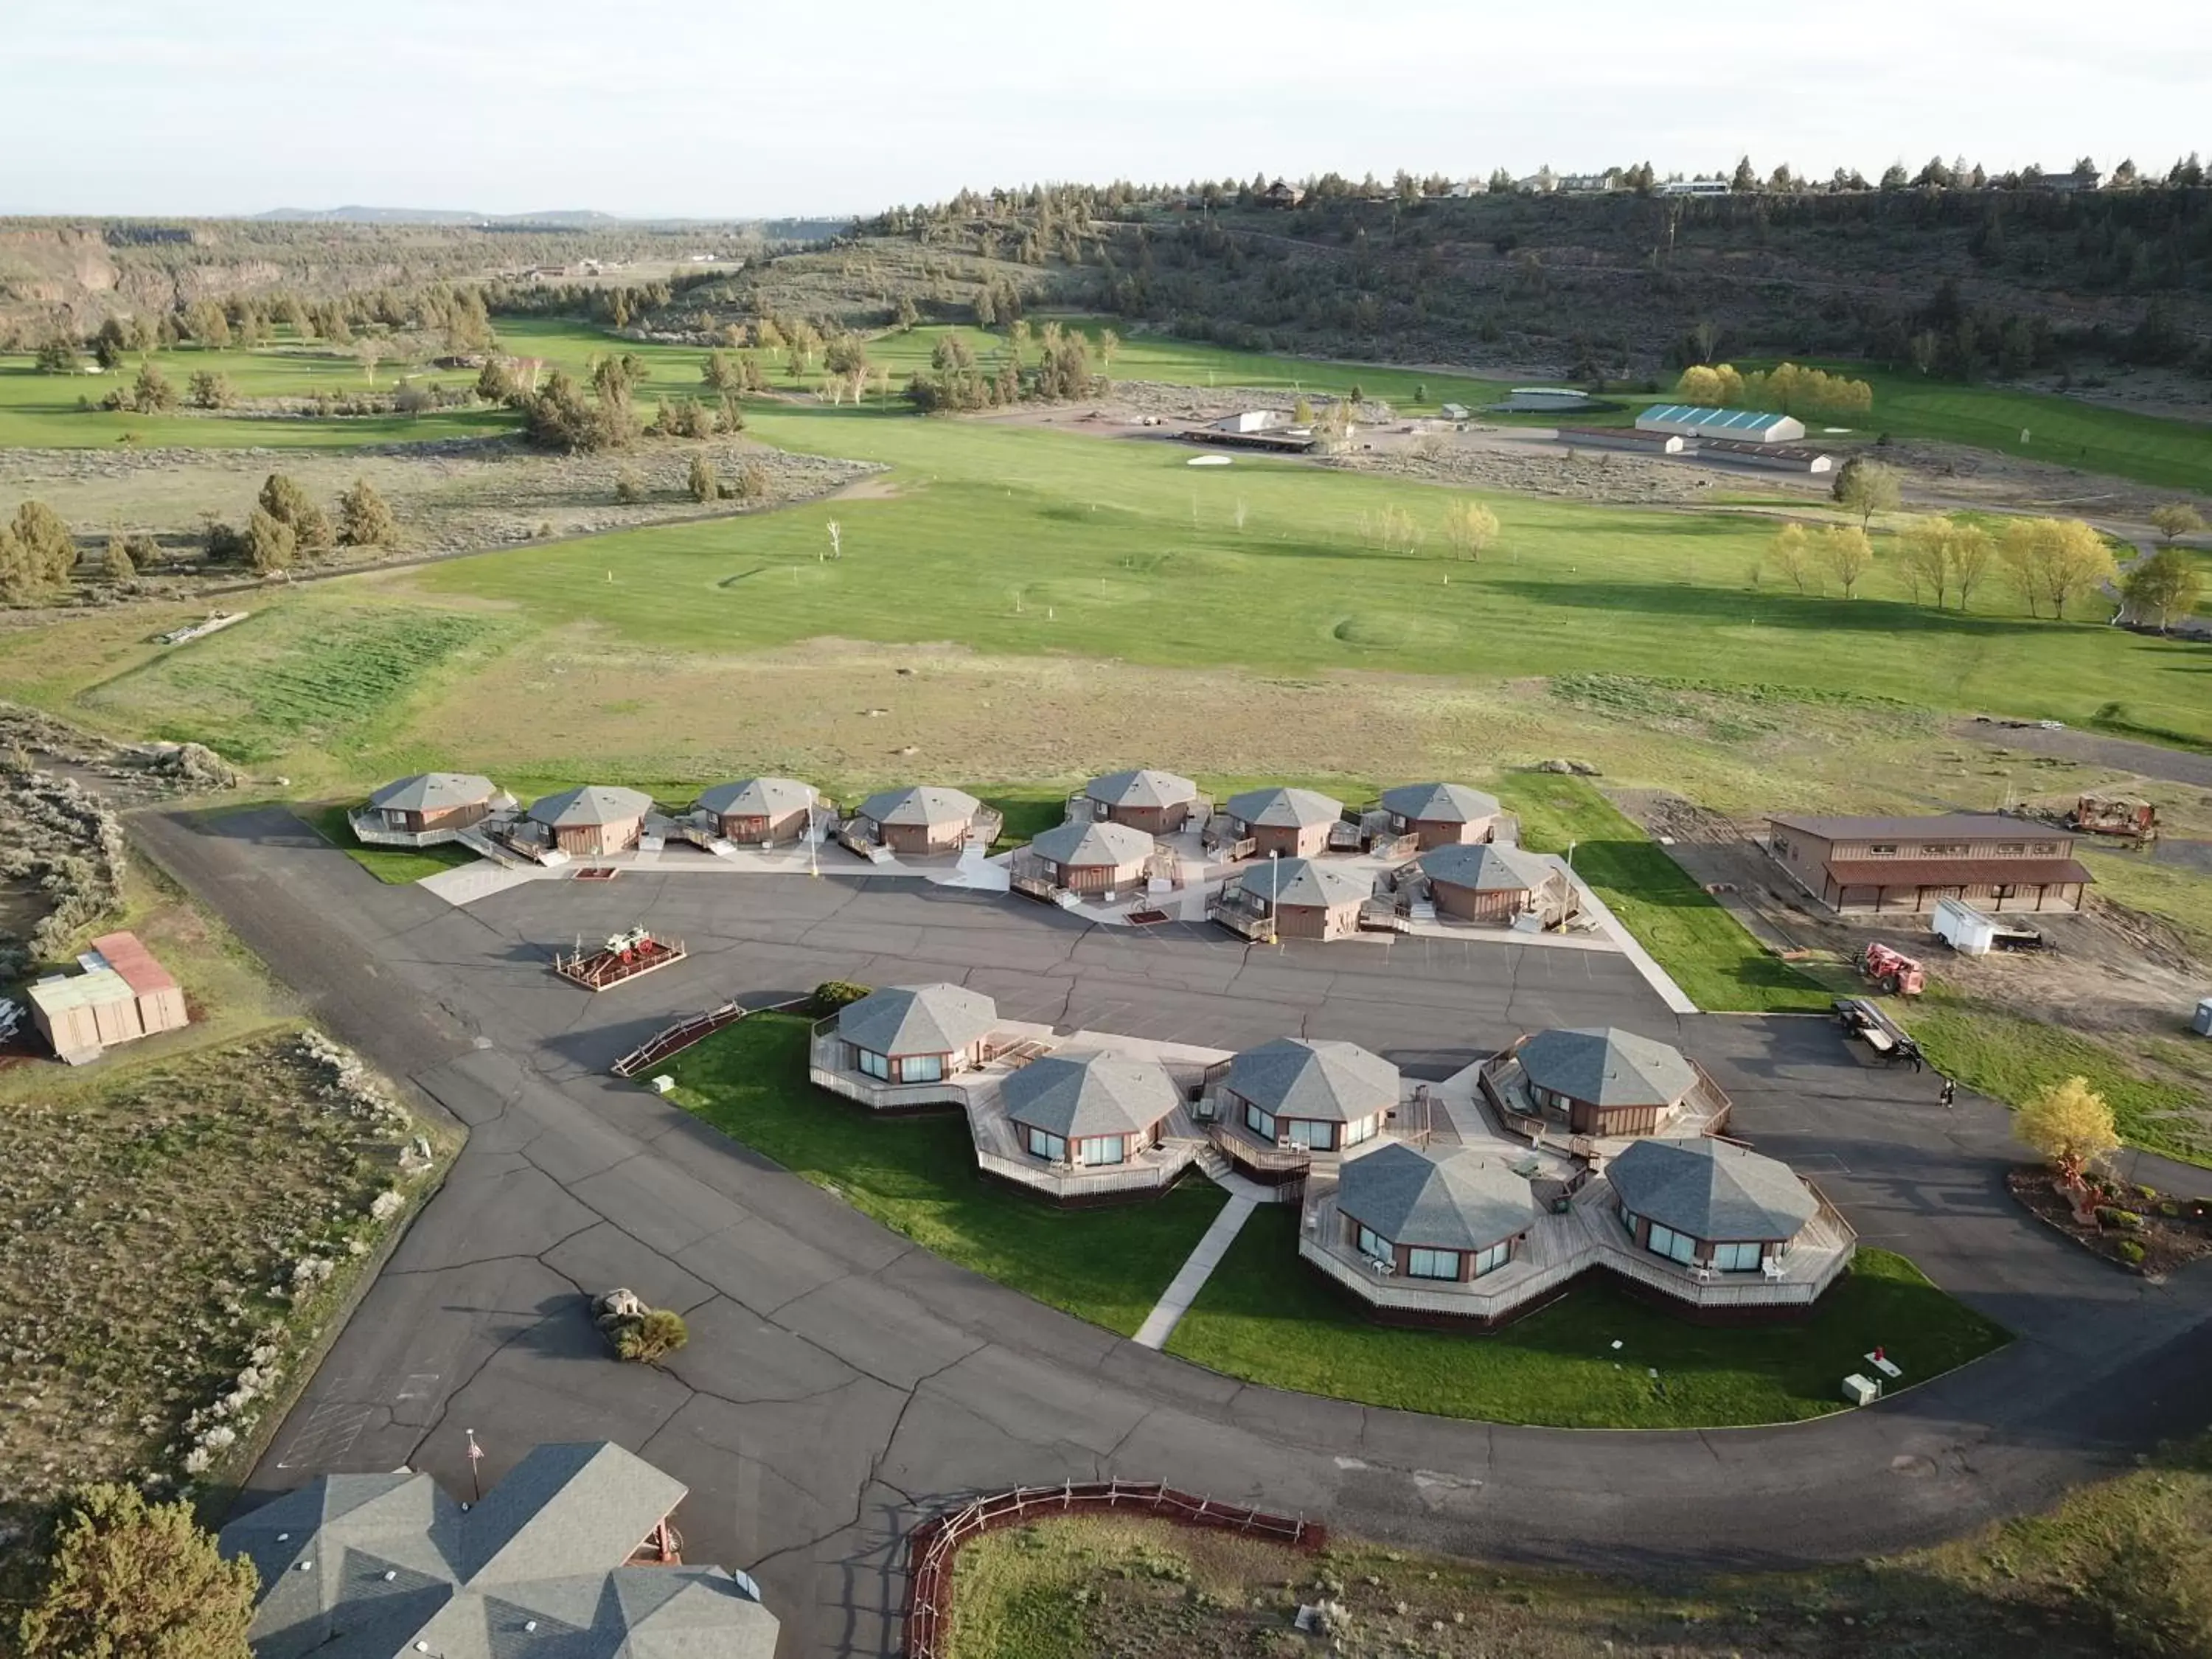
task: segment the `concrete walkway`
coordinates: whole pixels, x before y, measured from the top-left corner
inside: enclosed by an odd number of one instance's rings
[[[1256,1207],[1254,1199],[1234,1193],[1166,1289],[1133,1339],[1137,1345],[1157,1351],[1162,1348]]]
[[[1571,868],[1555,855],[1540,855],[1563,871],[1575,887],[1585,910],[1597,918],[1601,927],[1673,1012],[1693,1015],[1701,1012],[1698,1006]]]

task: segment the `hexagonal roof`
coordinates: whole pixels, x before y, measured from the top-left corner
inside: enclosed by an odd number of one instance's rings
[[[527,811],[530,819],[553,828],[596,827],[642,818],[653,807],[650,798],[640,792],[621,787],[586,786],[534,799]]]
[[[701,792],[695,805],[718,816],[777,817],[812,807],[818,796],[813,786],[787,778],[754,777],[717,785]]]
[[[1624,1205],[1633,1212],[1699,1239],[1716,1242],[1790,1239],[1819,1212],[1814,1194],[1786,1164],[1725,1141],[1702,1137],[1695,1139],[1638,1139],[1610,1162],[1604,1174]]]
[[[1463,1250],[1481,1250],[1526,1231],[1544,1212],[1535,1200],[1528,1181],[1494,1157],[1465,1149],[1430,1155],[1401,1142],[1391,1144],[1343,1164],[1337,1202],[1340,1209],[1398,1245]]]
[[[1272,1113],[1302,1120],[1346,1121],[1361,1120],[1396,1106],[1400,1097],[1399,1071],[1393,1064],[1357,1045],[1343,1041],[1281,1038],[1235,1055],[1224,1081],[1236,1094]]]
[[[1091,780],[1085,792],[1089,799],[1110,805],[1162,807],[1194,800],[1200,793],[1194,782],[1174,774],[1154,769],[1140,769],[1112,773]]]
[[[383,786],[369,797],[368,805],[374,809],[415,811],[438,811],[466,805],[489,803],[497,789],[489,778],[477,775],[432,771],[400,779]]]
[[[1511,845],[1452,843],[1425,852],[1413,863],[1430,880],[1477,891],[1532,891],[1558,873],[1555,867]]]
[[[981,804],[975,797],[956,788],[932,786],[914,786],[872,793],[859,807],[858,815],[878,823],[910,827],[931,827],[969,821],[979,811]]]
[[[942,982],[920,986],[884,988],[843,1007],[836,1016],[839,1036],[861,1048],[889,1056],[955,1053],[988,1036],[997,1022],[995,1006],[989,997],[955,985]]]
[[[1671,1045],[1613,1027],[1540,1030],[1521,1045],[1516,1056],[1525,1075],[1535,1085],[1596,1106],[1671,1105],[1680,1101],[1697,1082],[1689,1060]]]
[[[1158,846],[1152,836],[1127,825],[1103,820],[1065,823],[1036,836],[1030,844],[1032,853],[1058,866],[1079,867],[1118,866],[1144,863]]]
[[[1250,826],[1304,828],[1334,823],[1342,816],[1343,803],[1313,790],[1280,787],[1272,787],[1243,793],[1228,799],[1223,809],[1228,815]]]
[[[1078,1056],[1054,1054],[1038,1059],[1008,1075],[1000,1086],[1000,1100],[1009,1120],[1071,1139],[1139,1133],[1168,1116],[1181,1103],[1182,1095],[1170,1074],[1156,1061],[1094,1054]]]
[[[1380,799],[1382,806],[1407,820],[1452,823],[1474,823],[1498,817],[1502,808],[1497,798],[1465,786],[1443,781],[1401,785],[1384,791]]]
[[[1303,857],[1255,861],[1241,869],[1229,884],[1257,899],[1291,907],[1329,908],[1360,902],[1374,895],[1374,878],[1371,871]]]

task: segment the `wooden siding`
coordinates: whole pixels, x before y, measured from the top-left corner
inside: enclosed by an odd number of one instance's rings
[[[1487,843],[1494,838],[1496,818],[1492,817],[1466,823],[1430,819],[1397,819],[1404,832],[1414,835],[1422,851],[1449,845]]]
[[[1334,906],[1277,905],[1273,913],[1278,938],[1325,941],[1346,937],[1358,932],[1359,902]]]
[[[776,816],[760,814],[719,814],[719,829],[725,839],[744,845],[757,845],[764,842],[777,843],[799,840],[809,826],[810,809],[800,807]]]
[[[878,826],[880,842],[898,855],[924,855],[956,851],[963,846],[969,830],[969,821],[963,819],[949,823],[931,826],[883,824]]]
[[[1095,803],[1099,818],[1128,826],[1157,836],[1172,834],[1182,830],[1189,815],[1190,803],[1177,802],[1164,806],[1109,805]]]
[[[606,856],[636,848],[642,832],[642,817],[621,820],[605,824],[558,828],[553,831],[554,843],[557,849],[574,857]]]
[[[1245,826],[1245,834],[1255,844],[1254,858],[1265,860],[1272,852],[1281,858],[1317,856],[1328,849],[1330,825],[1327,823],[1300,828],[1253,825]]]

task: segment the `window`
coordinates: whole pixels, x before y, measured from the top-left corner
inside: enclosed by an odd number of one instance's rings
[[[1920,849],[1923,857],[1937,858],[1966,856],[1970,851],[1969,844],[1965,843],[1924,843]]]
[[[1512,1256],[1512,1241],[1508,1240],[1474,1254],[1472,1276],[1479,1277],[1502,1267],[1510,1261]]]
[[[2014,842],[1997,844],[1995,849],[1996,854],[2002,856],[2016,856],[2023,854],[2026,851],[2026,843]]]
[[[1028,1149],[1033,1156],[1053,1162],[1063,1161],[1066,1154],[1066,1143],[1062,1137],[1036,1127],[1030,1127],[1025,1130]]]
[[[2064,850],[2063,844],[2057,842],[2042,842],[2034,844],[2033,851],[2039,855],[2058,855]]]
[[[1371,1138],[1378,1132],[1380,1118],[1370,1116],[1345,1125],[1342,1144],[1347,1146],[1360,1144]]]
[[[906,1056],[901,1062],[901,1080],[908,1083],[922,1083],[940,1081],[945,1076],[945,1056],[936,1054]]]
[[[858,1068],[865,1074],[879,1079],[889,1080],[890,1074],[890,1066],[887,1056],[863,1049],[855,1049]]]
[[[1355,1246],[1362,1255],[1375,1260],[1395,1260],[1395,1252],[1392,1244],[1364,1224],[1355,1224]]]
[[[1433,1249],[1415,1248],[1408,1251],[1407,1273],[1409,1277],[1435,1279],[1457,1279],[1460,1276],[1460,1252],[1454,1250]]]
[[[1650,1251],[1686,1265],[1692,1264],[1695,1260],[1696,1239],[1653,1222],[1650,1225],[1646,1245]]]
[[[1897,853],[1897,845],[1893,843],[1876,843],[1869,845],[1867,856],[1878,858],[1884,857],[1894,857]]]
[[[1268,1143],[1273,1144],[1277,1137],[1277,1127],[1274,1116],[1249,1102],[1245,1102],[1243,1112],[1243,1121],[1246,1127]]]
[[[1079,1143],[1079,1153],[1078,1161],[1088,1166],[1119,1165],[1127,1160],[1126,1138],[1119,1135],[1087,1139]]]
[[[1310,1150],[1329,1151],[1336,1146],[1336,1125],[1305,1120],[1284,1120],[1284,1129],[1293,1146]]]
[[[1720,1271],[1755,1272],[1760,1268],[1762,1247],[1758,1242],[1717,1243],[1713,1248],[1711,1265]]]
[[[1624,1226],[1633,1237],[1638,1219],[1636,1214],[1631,1211],[1625,1205],[1619,1207],[1619,1214]]]

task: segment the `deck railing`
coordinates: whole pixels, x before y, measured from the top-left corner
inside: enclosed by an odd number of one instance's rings
[[[420,848],[447,844],[459,841],[468,826],[442,826],[418,831],[398,830],[390,828],[377,813],[349,813],[349,825],[355,837],[366,845]]]
[[[975,1149],[978,1169],[1038,1191],[1065,1196],[1081,1196],[1159,1188],[1172,1182],[1195,1154],[1195,1147],[1187,1144],[1175,1147],[1156,1147],[1122,1164],[1095,1166],[1052,1164]]]

